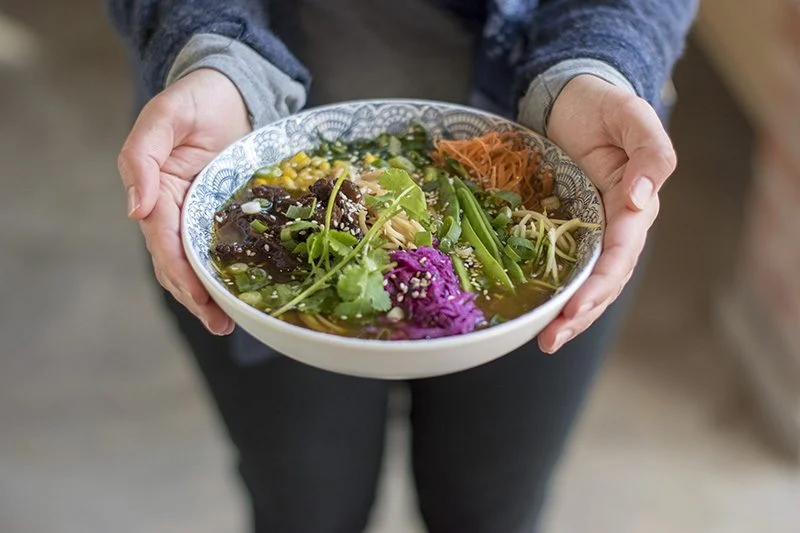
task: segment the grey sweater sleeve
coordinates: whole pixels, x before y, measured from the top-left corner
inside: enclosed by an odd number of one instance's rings
[[[635,95],[635,90],[630,81],[614,68],[606,63],[597,60],[581,58],[567,60],[554,65],[534,79],[519,104],[519,122],[539,133],[547,136],[547,124],[552,107],[562,90],[571,80],[580,75],[593,75],[629,92]]]
[[[142,73],[145,97],[150,98],[164,88],[168,72],[180,52],[194,35],[213,34],[234,40],[246,45],[281,71],[289,78],[301,84],[307,89],[310,84],[310,74],[270,29],[267,1],[259,0],[106,0],[112,20],[132,55],[138,71]]]
[[[676,61],[683,51],[687,34],[697,11],[699,0],[541,0],[529,31],[528,46],[518,69],[516,93],[521,96],[529,88],[530,82],[556,65],[572,59],[593,59],[611,66],[629,81],[638,95],[655,105],[659,103],[663,88],[666,84]]]
[[[274,66],[250,47],[230,38],[212,34],[194,35],[180,52],[167,74],[166,85],[170,84],[191,72],[200,68],[211,68],[225,74],[236,86],[241,94],[249,112],[252,126],[256,129],[278,119],[297,112],[306,104],[306,90],[304,86]]]

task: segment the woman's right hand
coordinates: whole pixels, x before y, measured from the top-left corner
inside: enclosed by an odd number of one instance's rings
[[[191,268],[184,254],[180,236],[180,212],[189,185],[199,171],[224,148],[251,130],[247,109],[237,88],[224,74],[210,69],[199,69],[180,79],[154,98],[144,107],[119,154],[118,165],[127,196],[129,217],[139,221],[159,283],[205,324],[208,330],[217,335],[231,334],[234,323],[211,298]]]

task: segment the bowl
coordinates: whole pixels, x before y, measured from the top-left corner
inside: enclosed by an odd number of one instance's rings
[[[570,298],[587,279],[600,254],[604,221],[600,194],[578,165],[547,139],[504,118],[471,108],[446,103],[416,100],[370,100],[348,102],[311,109],[273,123],[246,136],[223,151],[195,178],[186,197],[182,213],[182,242],[189,262],[210,295],[238,326],[260,341],[286,356],[321,369],[354,376],[387,379],[406,379],[430,377],[458,372],[490,362],[533,340],[540,331],[557,316]],[[321,135],[328,139],[372,138],[384,132],[400,133],[413,121],[420,121],[433,136],[448,134],[458,138],[470,137],[496,130],[520,130],[532,148],[542,153],[544,163],[554,170],[556,192],[569,215],[600,225],[598,230],[580,230],[576,235],[578,246],[578,262],[566,284],[549,300],[524,315],[496,326],[459,336],[428,340],[402,341],[367,340],[337,336],[302,328],[272,317],[244,303],[226,289],[212,264],[209,250],[214,213],[262,166],[273,164],[299,151],[314,147]]]

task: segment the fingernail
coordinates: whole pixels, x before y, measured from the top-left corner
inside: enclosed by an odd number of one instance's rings
[[[138,192],[134,186],[132,186],[127,189],[127,201],[128,217],[132,216],[135,211],[141,206]]]
[[[640,209],[644,209],[652,197],[653,196],[654,188],[653,182],[648,178],[643,176],[636,179],[633,184],[630,194],[632,202]]]
[[[554,342],[553,353],[559,349],[575,335],[572,329],[567,329],[560,332],[556,337],[555,344]]]

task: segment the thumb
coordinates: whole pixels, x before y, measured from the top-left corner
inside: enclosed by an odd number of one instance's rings
[[[622,179],[622,185],[626,191],[628,207],[636,211],[644,210],[653,199],[677,166],[677,158],[670,139],[654,109],[643,99],[630,96],[611,116],[612,123],[607,126],[618,137],[619,145],[625,152],[628,159]]]
[[[157,98],[145,106],[136,121],[120,152],[118,159],[118,168],[126,193],[129,218],[140,220],[148,216],[154,208],[158,199],[161,169],[173,151],[175,135],[171,110]]]

